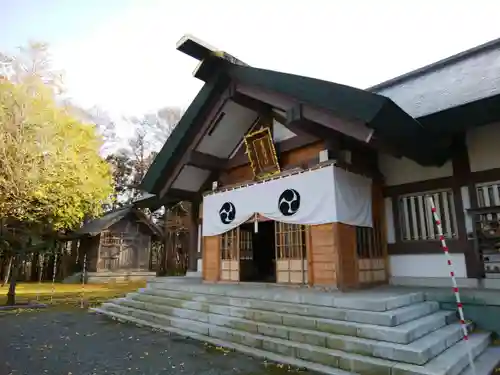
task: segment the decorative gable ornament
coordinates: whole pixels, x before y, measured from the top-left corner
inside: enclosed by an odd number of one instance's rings
[[[254,178],[259,179],[268,178],[281,172],[276,152],[269,127],[266,127],[249,134],[244,137],[244,140],[246,148],[246,153],[249,159],[254,176]]]

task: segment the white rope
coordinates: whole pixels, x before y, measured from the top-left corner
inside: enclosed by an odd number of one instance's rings
[[[447,259],[447,263],[450,269],[450,276],[452,281],[453,289],[455,295],[457,306],[460,318],[460,322],[462,329],[463,333],[463,337],[466,342],[467,349],[468,353],[469,364],[472,371],[473,375],[477,374],[474,362],[474,358],[472,352],[471,345],[469,339],[468,330],[464,315],[463,309],[463,305],[460,297],[458,285],[456,281],[455,272],[451,257],[448,250],[443,233],[441,221],[436,209],[433,197],[429,195],[427,198],[429,202],[441,244],[442,248]]]

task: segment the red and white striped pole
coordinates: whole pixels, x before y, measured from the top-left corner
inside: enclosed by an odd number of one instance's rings
[[[447,263],[450,269],[450,274],[452,282],[454,295],[455,295],[458,310],[460,319],[460,323],[462,328],[463,333],[463,337],[466,342],[468,350],[468,355],[470,367],[472,371],[473,375],[476,375],[476,371],[474,363],[474,358],[472,354],[471,346],[469,341],[469,337],[468,330],[464,315],[463,308],[463,304],[461,301],[459,290],[456,280],[454,267],[452,261],[443,233],[441,220],[435,206],[434,200],[432,196],[427,196],[431,209],[443,251],[447,259]]]

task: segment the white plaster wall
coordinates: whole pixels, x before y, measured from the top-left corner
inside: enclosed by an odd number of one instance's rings
[[[500,168],[500,123],[493,123],[473,129],[467,133],[466,140],[469,154],[470,166],[472,172],[486,170],[496,168]]]
[[[385,177],[387,186],[391,186],[409,183],[438,178],[452,176],[453,172],[451,161],[440,167],[424,167],[406,158],[402,158],[400,159],[384,153],[379,153],[379,169]]]
[[[426,254],[424,255],[393,255],[389,257],[390,267],[390,274],[394,277],[450,277],[450,269],[444,254]],[[462,278],[466,278],[466,273],[465,258],[463,254],[451,254],[453,267],[454,267],[456,277]]]

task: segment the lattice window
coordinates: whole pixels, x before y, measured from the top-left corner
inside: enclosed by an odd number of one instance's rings
[[[121,234],[116,234],[112,232],[106,231],[105,231],[101,233],[101,245],[104,246],[119,246],[121,241]]]
[[[221,240],[221,247],[220,245],[221,253],[221,260],[238,260],[238,243],[237,239],[238,235],[238,228],[237,228],[224,233],[220,236]]]
[[[381,232],[381,224],[379,220],[375,220],[373,224],[373,228],[365,227],[356,227],[356,234],[357,252],[358,258],[374,258],[383,257],[382,241]]]
[[[457,224],[453,193],[450,189],[440,191],[416,193],[399,197],[399,218],[401,226],[401,233],[403,241],[438,240],[438,235],[435,226],[431,209],[427,197],[432,196],[438,213],[441,219],[445,238],[452,239],[458,238]]]
[[[227,232],[226,232],[220,236],[221,241],[220,245],[221,255],[221,280],[226,281],[239,281],[239,236],[240,232],[239,228],[236,228]]]
[[[306,283],[307,277],[306,247],[306,228],[304,225],[290,224],[279,222],[275,222],[276,252],[276,278],[278,283],[292,283],[299,284]]]
[[[303,259],[305,256],[305,226],[303,225],[283,223],[281,222],[276,222],[275,230],[276,242],[277,259]]]
[[[482,208],[483,207],[489,207],[500,206],[500,181],[496,181],[494,182],[490,182],[478,184],[476,185],[476,189],[478,201],[478,206]],[[485,215],[480,215],[481,220],[492,221],[500,221],[500,214],[489,214]]]
[[[483,207],[500,206],[500,181],[484,183],[476,185],[476,189],[477,193],[479,207]]]
[[[242,260],[252,260],[253,258],[253,245],[252,247],[253,236],[252,231],[246,230],[241,230],[240,228],[240,255],[239,259]]]

